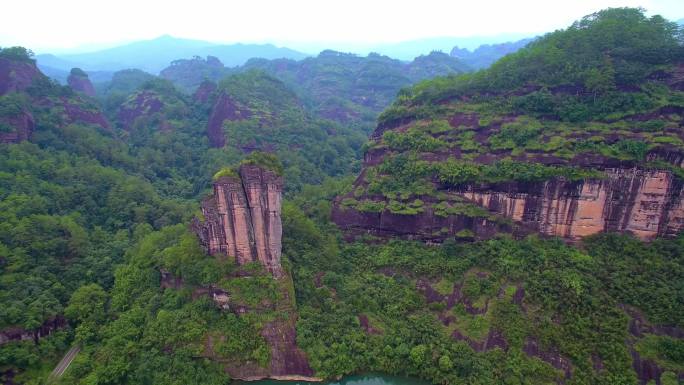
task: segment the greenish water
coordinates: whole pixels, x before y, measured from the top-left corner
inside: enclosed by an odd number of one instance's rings
[[[240,384],[261,385],[315,385],[319,384],[324,385],[431,385],[429,382],[414,378],[396,376],[380,374],[364,374],[362,375],[355,375],[345,377],[338,381],[319,383],[313,382],[265,380],[250,382],[240,382]]]

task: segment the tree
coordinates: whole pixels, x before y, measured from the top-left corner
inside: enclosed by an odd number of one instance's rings
[[[439,360],[438,362],[439,366],[442,371],[447,372],[451,371],[453,367],[453,364],[451,360],[448,355],[442,355]]]
[[[69,318],[76,321],[81,322],[88,320],[96,321],[100,321],[104,320],[106,313],[106,309],[107,293],[97,284],[94,283],[82,286],[73,293],[70,299],[69,304],[65,310],[65,315]]]

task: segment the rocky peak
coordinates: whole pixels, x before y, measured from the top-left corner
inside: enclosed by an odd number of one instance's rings
[[[277,278],[284,276],[280,261],[282,228],[281,219],[281,199],[283,180],[277,172],[252,164],[243,164],[237,172],[220,172],[215,179],[213,187],[213,195],[204,200],[201,205],[204,220],[194,219],[191,227],[198,236],[203,247],[212,255],[224,255],[234,257],[238,265],[257,261]]]
[[[91,97],[95,97],[95,90],[86,72],[85,72],[79,68],[73,68],[71,71],[67,81],[68,84],[74,91],[79,92]]]
[[[35,79],[45,77],[37,68],[34,61],[18,60],[14,60],[0,56],[0,95],[4,95],[11,92],[19,92],[24,91],[32,84]]]

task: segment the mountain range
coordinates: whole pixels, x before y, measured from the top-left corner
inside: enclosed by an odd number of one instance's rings
[[[331,48],[341,52],[348,52],[363,55],[370,53],[378,53],[398,60],[407,61],[434,51],[439,51],[453,54],[453,48],[473,50],[467,55],[455,55],[474,68],[483,68],[503,55],[523,46],[522,42],[528,40],[516,40],[525,37],[517,34],[486,37],[447,37],[429,38],[396,43],[361,46],[357,45],[295,45],[296,49],[276,46],[272,44],[219,44],[206,41],[178,38],[166,35],[154,39],[137,41],[119,46],[90,52],[62,54],[41,53],[35,56],[39,68],[50,77],[64,83],[71,69],[75,67],[84,69],[95,84],[110,80],[113,73],[119,70],[134,68],[153,74],[157,74],[175,60],[211,56],[218,58],[227,68],[243,65],[251,58],[300,60]],[[499,50],[501,44],[507,45],[507,49]],[[479,58],[483,55],[488,57],[484,59]]]
[[[131,68],[136,68],[155,74],[167,66],[170,62],[179,58],[210,55],[217,57],[228,66],[236,66],[242,64],[251,58],[258,57],[270,59],[279,58],[302,59],[308,55],[288,48],[277,47],[271,44],[243,44],[239,43],[227,45],[218,44],[205,41],[177,38],[168,35],[164,35],[154,39],[139,41],[112,48],[91,52],[57,56],[49,54],[40,54],[36,56],[39,67],[46,72],[51,72],[50,69],[67,71],[74,67],[80,67],[90,71],[113,71]]]

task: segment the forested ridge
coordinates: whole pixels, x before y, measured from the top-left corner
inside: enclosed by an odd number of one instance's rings
[[[262,332],[269,323],[296,319],[297,345],[304,351],[316,377],[330,379],[353,373],[378,372],[414,376],[445,384],[678,384],[684,376],[684,235],[645,242],[624,234],[596,234],[572,244],[551,236],[503,234],[477,241],[465,232],[436,244],[366,235],[352,239],[331,221],[333,202],[361,212],[415,215],[426,209],[425,196],[441,197],[435,182],[451,187],[472,183],[538,182],[559,178],[570,182],[602,177],[603,169],[595,164],[576,166],[575,160],[595,155],[621,166],[665,170],[681,185],[682,168],[650,153],[682,150],[684,36],[681,28],[658,16],[647,17],[639,9],[609,9],[590,15],[566,29],[547,34],[482,71],[428,80],[402,90],[382,116],[370,141],[366,142],[368,123],[377,107],[358,104],[364,87],[372,88],[379,104],[403,79],[384,86],[383,57],[357,58],[330,52],[302,62],[251,60],[249,70],[226,74],[204,100],[192,96],[169,81],[132,70],[120,73],[92,99],[38,75],[0,96],[0,133],[16,130],[16,116],[30,116],[35,125],[28,140],[0,145],[0,332],[27,330],[28,339],[0,343],[0,379],[7,383],[42,384],[69,346],[80,345],[81,351],[58,384],[230,384],[225,367],[266,367],[272,353]],[[282,215],[284,279],[274,279],[257,263],[239,266],[233,260],[208,256],[189,227],[192,217],[201,217],[200,200],[210,193],[212,180],[232,175],[241,163],[264,165],[282,175],[285,181]],[[363,67],[367,85],[341,83],[344,94],[291,79],[309,66],[321,66],[318,79],[336,79],[334,71]],[[238,118],[220,121],[226,146],[213,148],[206,134],[208,119],[222,97]],[[0,49],[0,65],[33,66],[31,51],[15,47]],[[441,215],[491,216],[484,209],[463,201],[458,205],[433,203]],[[207,288],[228,291],[240,311],[220,309],[208,296],[196,294]],[[436,54],[425,67],[406,70],[410,79],[430,77],[443,70]],[[318,95],[334,106],[351,106],[344,119],[326,113]],[[467,120],[454,124],[449,118],[460,113],[481,127],[499,124],[482,137]],[[380,153],[386,158],[370,167],[362,157]],[[277,77],[278,64],[298,67]],[[47,325],[59,325],[39,337],[35,332]],[[102,113],[103,124],[83,111]],[[442,152],[460,156],[435,159]]]

